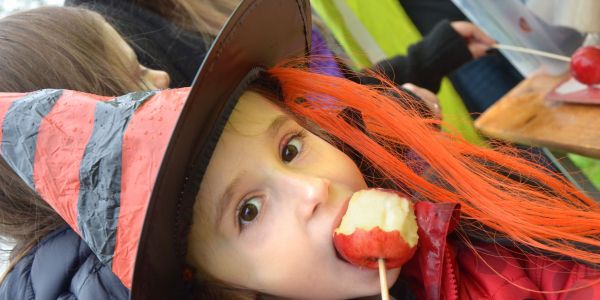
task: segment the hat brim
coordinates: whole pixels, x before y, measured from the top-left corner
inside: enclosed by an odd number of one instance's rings
[[[131,299],[177,299],[187,297],[182,270],[185,249],[181,249],[177,242],[187,238],[185,228],[189,225],[195,194],[223,126],[237,100],[237,94],[256,68],[268,68],[285,59],[310,53],[311,23],[309,0],[246,0],[239,5],[219,34],[202,63],[175,128],[157,177],[143,225],[134,269]]]

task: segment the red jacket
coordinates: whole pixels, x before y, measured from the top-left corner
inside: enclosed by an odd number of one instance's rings
[[[528,254],[495,244],[476,244],[477,253],[456,238],[447,238],[458,222],[459,216],[458,204],[434,204],[420,201],[415,207],[419,229],[419,247],[413,259],[403,266],[401,275],[418,299],[497,299],[501,300],[542,299],[600,299],[600,269],[594,269],[582,264],[565,260],[554,260],[547,257]],[[568,290],[557,293],[558,290]]]

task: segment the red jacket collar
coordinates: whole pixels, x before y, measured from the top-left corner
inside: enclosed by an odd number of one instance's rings
[[[458,298],[457,275],[454,254],[451,248],[447,244],[447,237],[455,228],[460,218],[460,205],[451,203],[439,204],[428,202],[417,202],[415,206],[415,213],[417,218],[419,239],[418,248],[413,258],[403,266],[401,276],[408,281],[418,299],[441,299],[443,294],[444,299],[451,299]]]

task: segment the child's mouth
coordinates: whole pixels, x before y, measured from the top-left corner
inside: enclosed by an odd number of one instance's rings
[[[344,258],[335,247],[333,247],[337,258],[342,261],[346,263],[351,264],[351,263]]]
[[[349,205],[350,197],[346,198],[341,206],[339,211],[337,215],[333,221],[332,232],[332,236],[333,234],[333,233],[340,225],[342,221],[342,220],[346,213]]]
[[[337,249],[333,244],[333,233],[340,225],[342,221],[342,220],[346,213],[348,208],[350,197],[347,198],[349,199],[345,199],[344,202],[340,208],[340,210],[333,223],[332,234],[332,246],[338,259],[346,263],[351,264],[351,263],[342,256]]]

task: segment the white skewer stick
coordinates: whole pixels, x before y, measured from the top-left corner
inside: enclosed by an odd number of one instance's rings
[[[570,57],[555,54],[543,51],[531,49],[520,47],[508,45],[500,44],[495,44],[491,46],[494,48],[512,51],[526,53],[550,58],[563,61],[570,62]]]
[[[385,262],[383,258],[379,258],[378,260],[379,274],[380,280],[381,294],[382,300],[389,300],[389,294],[387,284],[387,279],[386,275]]]

